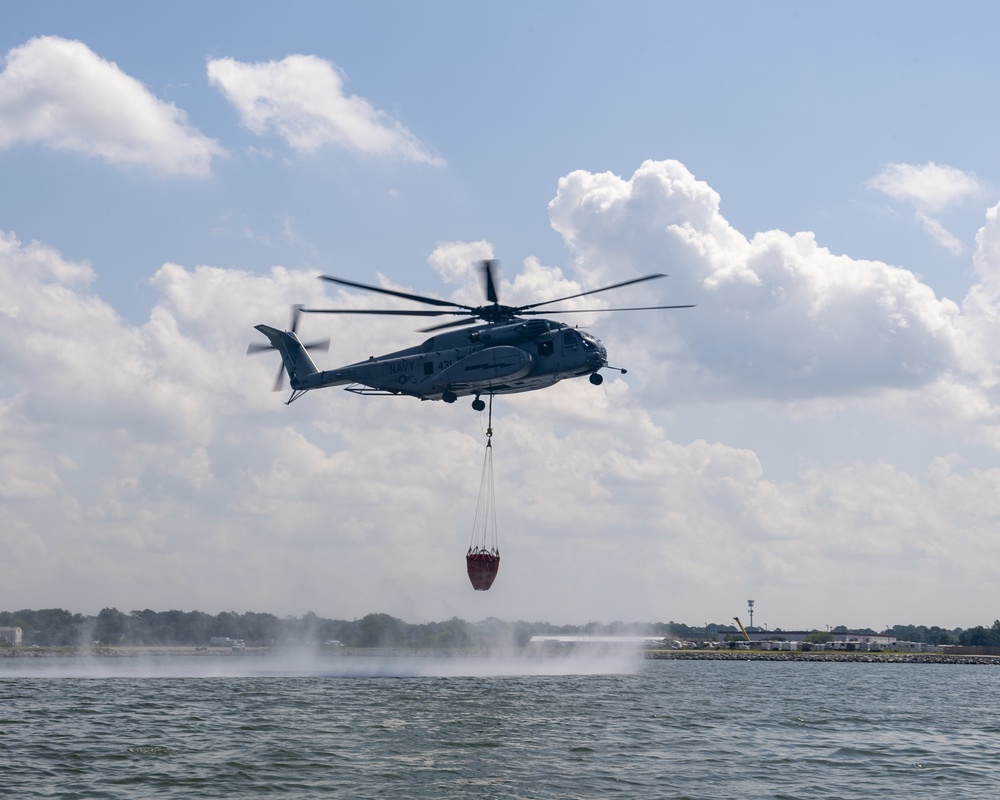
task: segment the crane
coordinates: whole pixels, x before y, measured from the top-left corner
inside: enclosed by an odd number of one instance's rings
[[[747,642],[750,642],[751,640],[746,630],[738,617],[733,618],[744,637]]]

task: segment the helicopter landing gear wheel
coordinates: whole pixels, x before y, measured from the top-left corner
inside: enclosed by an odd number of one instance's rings
[[[472,407],[474,411],[480,412],[486,409],[486,403],[477,395],[475,399],[472,402]]]
[[[602,384],[604,379],[602,375],[596,372],[590,374],[589,380],[593,385],[597,386]]]
[[[456,394],[450,390],[446,390],[442,395],[441,399],[446,403],[451,404],[456,402],[457,398]]]

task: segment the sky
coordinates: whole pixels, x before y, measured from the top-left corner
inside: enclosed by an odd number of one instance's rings
[[[778,629],[990,624],[1000,613],[1000,371],[1000,114],[994,41],[1000,10],[992,3],[530,3],[13,3],[0,16],[0,608],[245,611],[351,619],[379,611],[413,622],[494,617],[568,624],[621,621],[728,622],[755,601],[755,624]],[[318,281],[320,273],[478,305],[477,259],[500,259],[502,303],[534,303],[659,271],[670,277],[590,298],[595,312],[565,319],[600,336],[615,367],[600,388],[580,379],[494,402],[493,445],[501,570],[491,591],[474,593],[465,574],[488,422],[463,399],[453,405],[318,390],[294,402],[271,390],[277,358],[244,356],[258,323],[287,327],[292,303],[363,308],[409,305]],[[333,341],[315,360],[326,369],[420,343],[419,322],[403,317],[306,317],[299,334]],[[695,303],[693,309],[612,314],[601,307]]]

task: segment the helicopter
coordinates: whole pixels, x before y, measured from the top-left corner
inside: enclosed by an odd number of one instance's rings
[[[659,272],[564,297],[518,306],[500,305],[496,278],[497,260],[478,262],[487,304],[476,307],[430,297],[393,290],[326,275],[318,276],[327,282],[404,299],[435,307],[431,309],[330,309],[293,306],[291,329],[284,331],[262,324],[254,327],[268,339],[268,344],[251,343],[246,353],[277,350],[283,359],[273,390],[281,391],[286,371],[292,389],[287,405],[311,390],[335,386],[360,395],[410,396],[424,400],[440,400],[451,405],[461,396],[473,396],[472,409],[482,411],[487,406],[481,397],[545,389],[565,379],[586,376],[594,386],[603,383],[602,367],[626,373],[626,369],[608,366],[606,347],[592,334],[558,321],[538,318],[543,306],[665,277]],[[425,333],[436,333],[419,345],[329,370],[318,370],[307,350],[329,348],[329,339],[304,344],[295,333],[301,313],[414,316],[426,317],[452,315],[461,318],[419,330]],[[630,311],[693,308],[691,304],[602,309],[567,309],[551,312],[561,314],[595,311]]]

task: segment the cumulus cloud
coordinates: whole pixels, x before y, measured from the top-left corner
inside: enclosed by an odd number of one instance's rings
[[[892,199],[914,206],[916,219],[932,237],[947,249],[957,254],[965,251],[962,242],[945,228],[937,216],[946,209],[982,195],[986,189],[985,185],[973,175],[953,167],[929,162],[923,165],[893,163],[867,182],[867,186],[883,193]]]
[[[83,43],[54,36],[39,37],[11,50],[6,57],[6,66],[0,77],[0,149],[20,143],[39,143],[52,148],[97,157],[115,165],[141,168],[160,175],[202,177],[210,175],[212,159],[225,153],[219,144],[190,125],[183,111],[156,98],[142,83],[122,71],[117,65],[98,56]]]
[[[787,400],[860,395],[892,387],[919,388],[946,372],[955,363],[958,343],[954,320],[960,311],[954,303],[936,298],[933,291],[909,271],[881,263],[835,255],[819,244],[812,233],[761,232],[749,240],[721,216],[719,195],[678,162],[645,162],[629,179],[580,171],[564,176],[549,207],[552,224],[577,254],[577,265],[590,282],[611,282],[653,270],[670,273],[667,281],[643,285],[642,291],[673,303],[696,303],[697,309],[628,318],[629,327],[643,326],[644,335],[658,343],[651,350],[671,369],[672,397],[686,400],[763,397]]]
[[[299,153],[311,153],[326,146],[337,146],[365,156],[398,158],[419,163],[443,165],[444,161],[431,153],[405,126],[374,107],[363,97],[345,94],[343,75],[334,64],[315,56],[291,54],[280,61],[246,63],[230,58],[209,60],[207,69],[209,82],[216,86],[237,110],[244,125],[256,135],[277,134]]]
[[[977,234],[973,263],[979,282],[970,289],[962,304],[964,314],[961,324],[964,335],[961,365],[966,372],[978,376],[982,385],[988,390],[993,391],[1000,385],[1000,308],[1000,204],[987,210],[985,224]],[[996,422],[1000,422],[994,412],[990,415]]]

